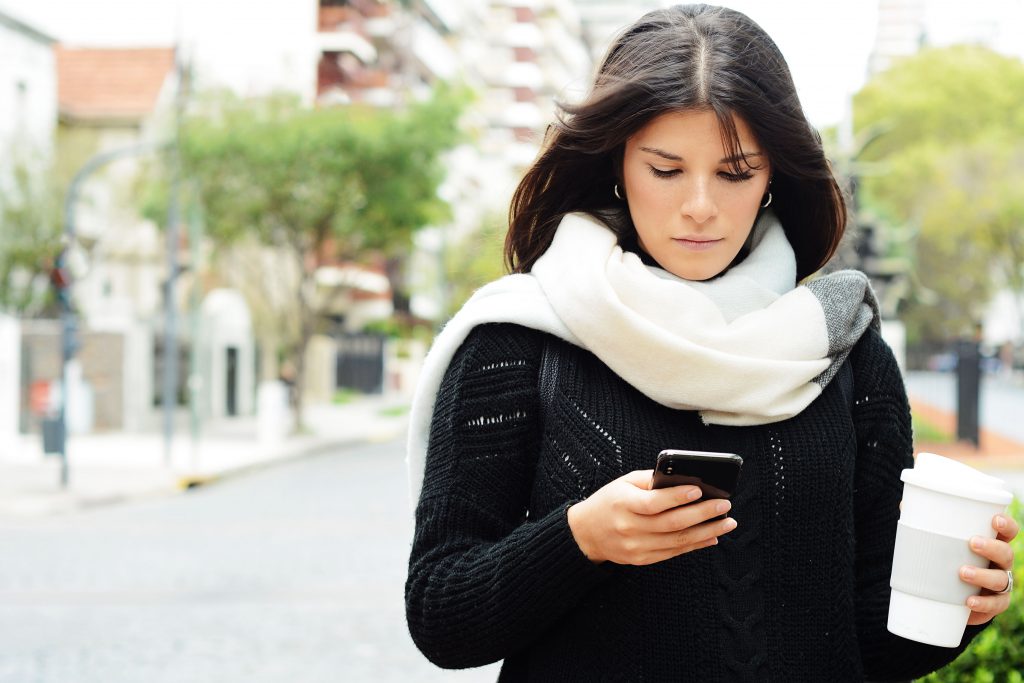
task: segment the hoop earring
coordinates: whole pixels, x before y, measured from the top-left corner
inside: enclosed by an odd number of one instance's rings
[[[759,206],[761,207],[759,208],[767,208],[772,202],[773,196],[772,198],[772,193],[769,191],[767,194],[767,198],[765,202]]]
[[[624,201],[625,197],[620,194],[619,184],[618,186],[617,182],[613,187],[613,193],[620,201]]]

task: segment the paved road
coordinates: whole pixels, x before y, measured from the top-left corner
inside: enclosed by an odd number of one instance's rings
[[[402,594],[411,529],[400,443],[364,446],[258,472],[184,495],[32,521],[0,521],[0,683],[298,683],[377,681],[494,681],[497,668],[445,673],[427,662],[414,647],[405,626]]]

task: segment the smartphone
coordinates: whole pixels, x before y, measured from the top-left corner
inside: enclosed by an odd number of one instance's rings
[[[651,488],[655,489],[687,484],[698,486],[702,492],[702,499],[713,498],[730,498],[735,489],[743,461],[739,455],[728,453],[666,449],[659,453],[654,471]]]

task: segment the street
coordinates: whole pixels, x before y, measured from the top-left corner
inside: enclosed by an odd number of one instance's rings
[[[465,672],[445,672],[433,666],[415,649],[404,623],[403,588],[412,525],[407,500],[402,441],[361,446],[266,469],[183,494],[34,520],[0,519],[0,683],[178,683],[368,681],[494,681],[498,666]]]

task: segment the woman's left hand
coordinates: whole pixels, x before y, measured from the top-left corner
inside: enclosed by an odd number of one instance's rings
[[[972,609],[968,622],[969,625],[977,625],[985,623],[1008,609],[1012,592],[1001,593],[1008,585],[1008,571],[1012,571],[1014,563],[1014,553],[1009,543],[1016,537],[1020,529],[1018,524],[1010,515],[1000,514],[993,517],[993,527],[997,532],[997,538],[993,539],[975,537],[971,539],[971,547],[973,551],[991,561],[988,568],[982,568],[967,566],[961,567],[960,574],[962,580],[983,589],[979,595],[969,598],[966,605]]]

